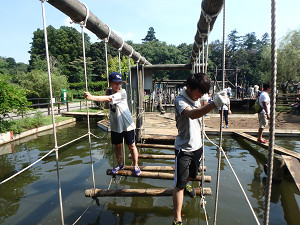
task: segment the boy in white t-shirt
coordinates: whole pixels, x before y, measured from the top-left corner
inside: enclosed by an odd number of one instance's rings
[[[263,83],[263,92],[260,94],[259,99],[259,103],[262,108],[262,109],[258,114],[259,123],[258,138],[258,142],[264,143],[268,141],[262,138],[264,128],[268,125],[268,121],[270,117],[270,99],[269,94],[271,90],[270,88],[270,84],[269,83],[265,83],[264,85]]]
[[[133,159],[134,167],[134,171],[136,176],[140,175],[141,171],[138,165],[138,154],[137,149],[135,143],[135,127],[133,118],[129,110],[127,100],[127,95],[125,90],[121,87],[122,81],[122,75],[117,72],[113,72],[109,74],[109,83],[112,89],[113,94],[106,96],[93,96],[88,92],[84,92],[85,99],[96,101],[109,103],[110,113],[111,139],[112,142],[115,146],[118,165],[112,169],[112,173],[116,174],[120,170],[121,170],[125,167],[122,163],[122,151],[123,137],[131,152]]]

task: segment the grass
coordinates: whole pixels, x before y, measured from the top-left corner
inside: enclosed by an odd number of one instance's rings
[[[9,131],[13,131],[14,134],[18,134],[25,131],[35,128],[43,126],[52,124],[52,116],[44,116],[43,117],[42,112],[38,111],[34,116],[35,117],[27,117],[19,119],[7,121],[3,120],[0,120],[0,133],[4,133]],[[55,123],[70,119],[70,117],[64,117],[58,116],[56,117],[55,118]]]

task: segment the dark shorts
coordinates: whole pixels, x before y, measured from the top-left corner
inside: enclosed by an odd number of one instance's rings
[[[123,137],[124,139],[126,144],[129,145],[133,144],[135,141],[135,130],[130,130],[132,131],[123,131],[122,133],[118,133],[113,131],[111,131],[111,140],[112,144],[119,144],[123,143]]]
[[[199,166],[200,166],[200,160],[203,150],[203,148],[197,149],[199,150],[188,152],[190,151],[183,151],[175,150],[175,156],[176,154],[175,163],[175,168],[174,185],[180,189],[184,189],[188,181],[188,177],[190,177],[193,179],[195,179],[197,175]]]

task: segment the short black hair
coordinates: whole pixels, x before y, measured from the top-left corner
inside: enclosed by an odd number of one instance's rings
[[[266,91],[269,87],[270,89],[270,83],[264,83],[263,86],[263,90]]]
[[[209,92],[210,87],[211,83],[210,82],[210,78],[207,74],[203,73],[194,73],[196,74],[192,74],[187,78],[186,85],[187,86],[189,86],[191,90],[199,89],[199,91],[203,94],[205,94]]]

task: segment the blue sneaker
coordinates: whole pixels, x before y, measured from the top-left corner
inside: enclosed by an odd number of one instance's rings
[[[226,129],[229,129],[228,125],[227,127],[226,125]]]
[[[121,165],[118,164],[117,166],[112,169],[112,173],[115,174],[120,170],[123,170],[124,166],[123,164]]]
[[[135,175],[138,176],[141,174],[141,171],[138,165],[137,164],[134,168]]]

